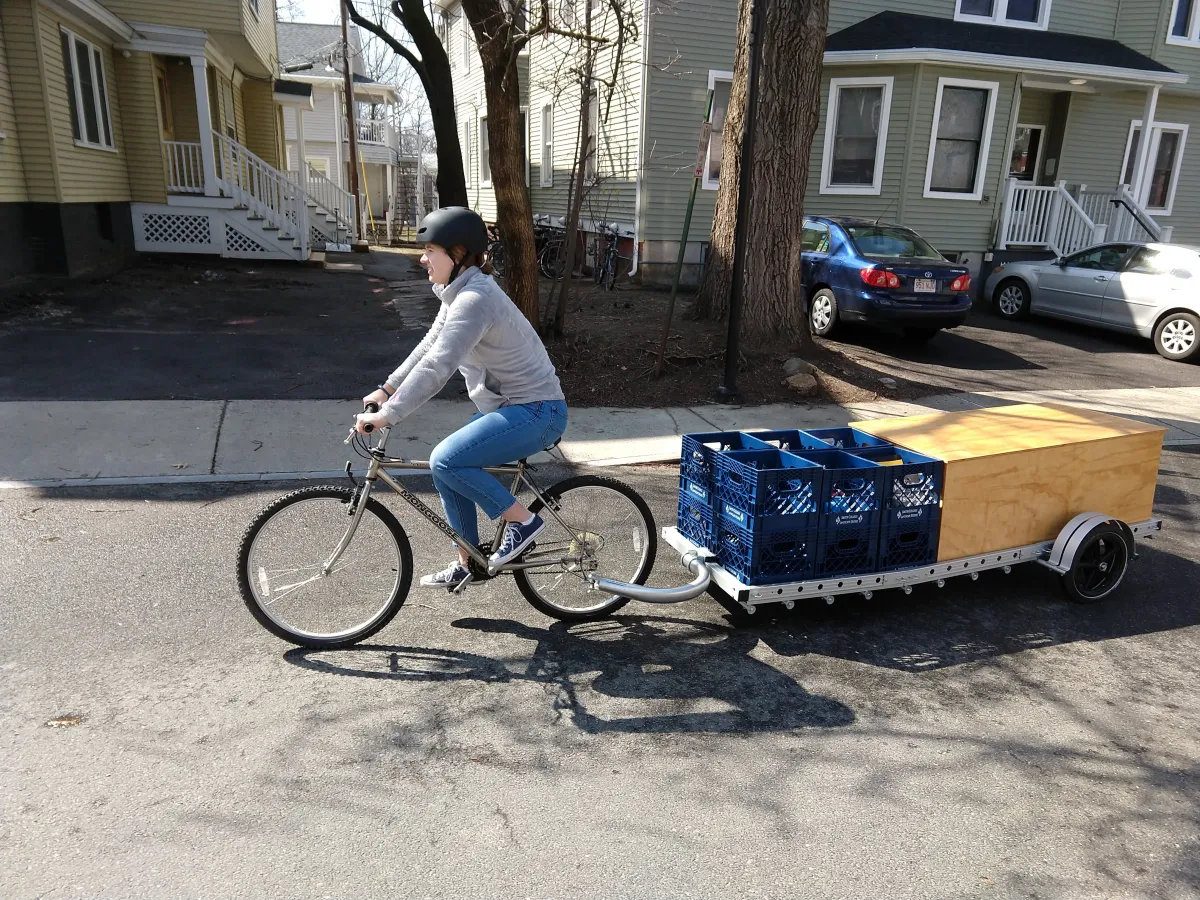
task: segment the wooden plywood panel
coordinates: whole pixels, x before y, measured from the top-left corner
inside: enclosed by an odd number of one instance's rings
[[[855,423],[855,427],[914,450],[946,461],[939,560],[956,559],[1053,539],[1072,517],[1082,512],[1098,512],[1132,523],[1150,518],[1165,428],[1095,412],[1057,405],[1035,406],[1030,405]]]

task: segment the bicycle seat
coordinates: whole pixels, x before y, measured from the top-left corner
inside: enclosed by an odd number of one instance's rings
[[[561,441],[561,437],[555,440],[550,446],[544,448],[543,452],[547,452],[557,447]],[[523,457],[518,462],[522,464],[527,463],[528,457]]]

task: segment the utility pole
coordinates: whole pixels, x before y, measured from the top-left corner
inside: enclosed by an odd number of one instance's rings
[[[351,59],[348,40],[348,23],[349,17],[346,0],[341,0],[341,34],[343,62],[346,122],[348,137],[350,193],[354,199],[355,209],[354,214],[357,237],[352,246],[355,251],[366,252],[368,245],[362,232],[361,201],[359,179],[359,169],[357,145],[355,103]]]
[[[748,87],[740,156],[738,205],[725,364],[725,369],[717,394],[718,401],[733,405],[741,404],[741,393],[736,385],[745,262],[745,250],[749,221],[752,184],[751,172],[753,163],[758,81],[763,34],[765,25],[766,0],[753,0],[749,33],[749,50]]]

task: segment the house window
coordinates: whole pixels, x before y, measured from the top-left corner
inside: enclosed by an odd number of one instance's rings
[[[1167,39],[1167,43],[1200,46],[1200,0],[1173,0],[1174,3],[1170,20],[1170,29]]]
[[[553,106],[548,104],[542,107],[541,114],[541,142],[540,185],[544,187],[552,187],[554,182],[553,121]]]
[[[893,77],[877,78],[831,78],[822,163],[821,192],[829,194],[880,194],[886,146]]]
[[[958,21],[985,23],[1044,30],[1048,29],[1051,0],[959,0],[954,17]]]
[[[1043,126],[1029,126],[1017,124],[1008,175],[1019,180],[1030,181],[1036,180],[1040,153],[1044,131]]]
[[[705,190],[718,190],[723,150],[723,133],[731,92],[733,72],[709,71],[709,87],[714,90],[711,117],[711,129],[702,185]]]
[[[324,177],[328,177],[329,159],[327,158],[306,157],[306,161],[310,169]]]
[[[594,90],[590,95],[588,112],[589,120],[589,132],[584,175],[586,181],[593,182],[599,177],[599,132],[600,128],[599,107],[599,92]]]
[[[449,25],[447,17],[444,13],[438,12],[435,18],[435,32],[439,41],[443,47],[449,50]]]
[[[460,128],[460,141],[463,163],[464,180],[467,186],[470,186],[472,173],[471,158],[471,125],[469,120],[463,122]]]
[[[489,148],[489,137],[487,123],[487,115],[480,117],[478,121],[479,151],[479,159],[480,181],[481,185],[487,186],[491,184],[491,178]]]
[[[95,46],[63,28],[61,36],[65,78],[74,139],[77,145],[112,150],[114,146],[102,52]]]
[[[1155,122],[1151,131],[1151,140],[1148,146],[1152,161],[1146,184],[1141,189],[1138,199],[1148,212],[1171,216],[1188,132],[1188,125]],[[1134,120],[1131,124],[1122,170],[1122,183],[1132,186],[1135,177],[1134,168],[1137,152],[1142,136],[1142,120]]]
[[[980,200],[982,196],[999,84],[995,82],[985,82],[943,78],[939,81],[928,161],[924,196],[938,198]]]
[[[462,64],[464,73],[470,73],[471,69],[471,40],[469,23],[465,15],[460,16],[461,30],[461,40]]]
[[[576,0],[559,0],[558,7],[563,28],[567,30],[574,30],[576,23],[576,11],[575,4]]]
[[[257,21],[260,17],[260,0],[249,0],[249,6]]]
[[[520,112],[521,147],[522,157],[524,165],[524,183],[527,188],[529,185],[530,162],[529,145],[529,117],[527,108],[522,108]]]

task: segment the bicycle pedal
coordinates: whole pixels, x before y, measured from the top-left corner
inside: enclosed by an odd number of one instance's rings
[[[469,575],[451,589],[450,592],[457,595],[463,594],[470,583],[471,584],[474,580],[474,575]]]

